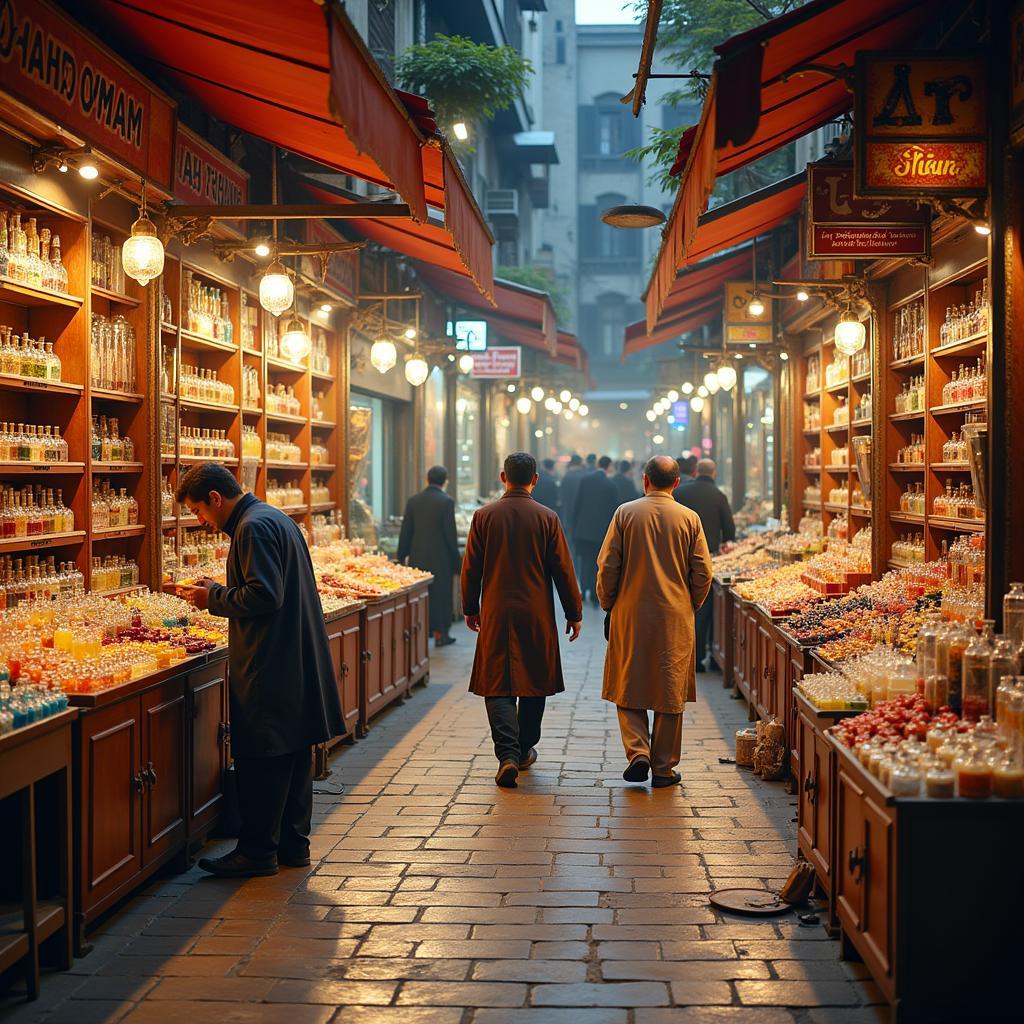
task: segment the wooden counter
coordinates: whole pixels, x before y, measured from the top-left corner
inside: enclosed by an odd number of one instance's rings
[[[733,677],[734,671],[732,634],[733,622],[733,602],[731,598],[731,585],[716,577],[712,584],[712,594],[709,600],[713,601],[713,621],[711,654],[714,661],[722,672],[724,687],[731,687],[736,684]]]

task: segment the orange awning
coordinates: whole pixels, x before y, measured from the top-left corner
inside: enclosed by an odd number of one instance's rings
[[[514,282],[498,279],[494,280],[494,306],[490,307],[467,279],[431,265],[421,265],[417,268],[420,278],[449,301],[467,309],[479,311],[489,325],[489,332],[506,341],[546,352],[554,358],[558,350],[558,335],[554,309],[548,294]]]
[[[584,350],[580,347],[576,336],[568,332],[557,331],[557,350],[554,361],[578,370],[583,370],[583,362]]]
[[[445,211],[445,231],[463,269],[486,287],[492,240],[479,210],[443,141],[425,135],[430,122],[411,98],[413,114],[382,74],[340,4],[333,2],[321,7],[310,0],[163,0],[157,5],[134,0],[89,0],[81,6],[90,13],[89,23],[100,25],[165,70],[217,118],[317,163],[398,193],[417,222],[427,222],[427,203]]]
[[[690,249],[717,177],[730,173],[829,122],[852,107],[852,96],[842,80],[816,72],[801,74],[796,72],[808,64],[852,67],[858,50],[890,49],[912,43],[930,18],[927,0],[814,0],[798,9],[734,37],[715,49],[718,56],[698,126],[687,135],[680,186],[646,296],[648,326],[654,329],[678,270],[693,262]]]

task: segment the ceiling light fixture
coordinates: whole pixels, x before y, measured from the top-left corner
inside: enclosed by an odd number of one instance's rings
[[[92,155],[91,149],[87,147],[81,151],[79,158],[78,169],[79,175],[84,179],[90,181],[96,180],[99,175],[99,169]]]
[[[284,332],[280,341],[280,349],[285,358],[298,363],[309,354],[311,347],[310,339],[301,321],[294,314],[286,323]]]
[[[380,338],[374,341],[370,351],[370,363],[382,374],[388,373],[397,363],[397,349],[393,342],[385,338]]]
[[[270,255],[271,250],[269,245],[265,242],[258,242],[254,248],[254,254],[260,258],[264,258]]]
[[[415,353],[406,360],[404,370],[405,377],[409,384],[415,387],[421,386],[428,378],[430,372],[430,368],[426,359],[422,355]]]
[[[538,385],[532,388],[531,393],[531,397],[534,402],[541,402],[544,398],[545,393],[543,388]]]
[[[465,353],[458,358],[458,371],[464,375],[468,375],[471,373],[474,366],[474,358],[471,354]]]
[[[834,336],[836,348],[844,355],[851,356],[863,348],[866,341],[866,329],[853,310],[851,305],[844,310],[836,326]]]
[[[714,395],[719,391],[721,384],[716,370],[710,370],[703,378],[705,388],[709,394]]]
[[[516,410],[521,415],[527,415],[533,410],[533,403],[530,397],[523,395],[516,400]]]
[[[738,375],[736,369],[728,364],[724,364],[717,370],[717,376],[720,387],[726,392],[731,391],[736,384],[738,379]]]
[[[282,263],[275,258],[261,278],[259,288],[259,297],[261,306],[276,317],[292,306],[294,299],[294,286]]]
[[[141,204],[138,218],[132,226],[130,235],[122,244],[122,264],[125,273],[144,287],[152,280],[162,274],[164,267],[164,247],[158,235],[154,224],[147,215],[146,200],[146,180],[141,180]]]

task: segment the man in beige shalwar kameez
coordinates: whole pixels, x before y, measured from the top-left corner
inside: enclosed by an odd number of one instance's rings
[[[642,783],[653,770],[652,787],[678,785],[682,777],[674,770],[680,760],[684,704],[696,700],[694,649],[695,637],[694,613],[708,597],[712,578],[711,560],[699,516],[673,499],[672,492],[679,482],[678,463],[668,456],[656,456],[647,463],[644,474],[644,497],[618,507],[599,553],[597,586],[600,605],[608,614],[605,631],[608,639],[602,696],[617,705],[620,730],[628,762],[622,778]],[[648,722],[648,710],[654,711],[653,729]]]

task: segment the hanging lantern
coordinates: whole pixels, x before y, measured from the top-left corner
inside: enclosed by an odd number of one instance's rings
[[[415,387],[419,387],[426,381],[430,371],[429,365],[425,359],[419,354],[414,354],[406,360],[404,371],[405,377],[409,384]]]
[[[458,368],[460,373],[467,375],[472,371],[474,364],[474,360],[473,356],[467,353],[459,357],[458,362]]]
[[[563,389],[559,395],[559,400],[564,404],[568,403],[571,397],[572,397],[571,392],[567,389]]]
[[[691,395],[694,390],[694,386],[691,382],[687,381],[682,384],[680,389],[683,395],[687,396]]]
[[[375,341],[371,347],[370,354],[370,363],[382,374],[387,374],[397,363],[397,350],[395,344],[386,338],[380,338]]]
[[[284,333],[280,340],[280,349],[283,356],[290,361],[299,362],[307,356],[311,349],[310,339],[300,320],[293,315],[286,324]]]
[[[570,410],[574,412],[578,410],[580,406],[580,402],[577,398],[573,397],[569,401],[568,405]]]
[[[587,417],[589,413],[589,408],[586,404],[582,404],[578,407],[577,412],[580,417]]]
[[[268,267],[260,281],[259,296],[261,306],[275,316],[279,316],[293,304],[294,296],[294,286],[284,267],[276,258]]]
[[[738,377],[736,369],[732,365],[725,364],[718,368],[717,375],[718,383],[722,389],[728,392],[736,385]]]
[[[690,400],[690,408],[696,413],[700,413],[703,411],[705,403],[704,399],[699,394],[693,396]]]
[[[708,393],[712,395],[717,393],[721,385],[716,371],[712,370],[705,374],[703,381]]]
[[[525,395],[518,398],[516,402],[516,409],[519,414],[524,415],[528,415],[531,411],[533,407],[533,403],[531,399]]]
[[[851,308],[847,308],[843,313],[835,329],[835,340],[836,348],[844,355],[851,356],[859,351],[864,347],[866,340],[866,329]]]
[[[531,393],[531,397],[534,402],[540,402],[544,399],[545,393],[543,388],[539,385],[532,388]]]
[[[122,245],[122,264],[125,273],[144,287],[152,280],[162,274],[164,266],[164,247],[159,238],[154,223],[147,217],[146,204],[146,184],[142,181],[142,199],[139,217],[132,226],[131,233]]]

